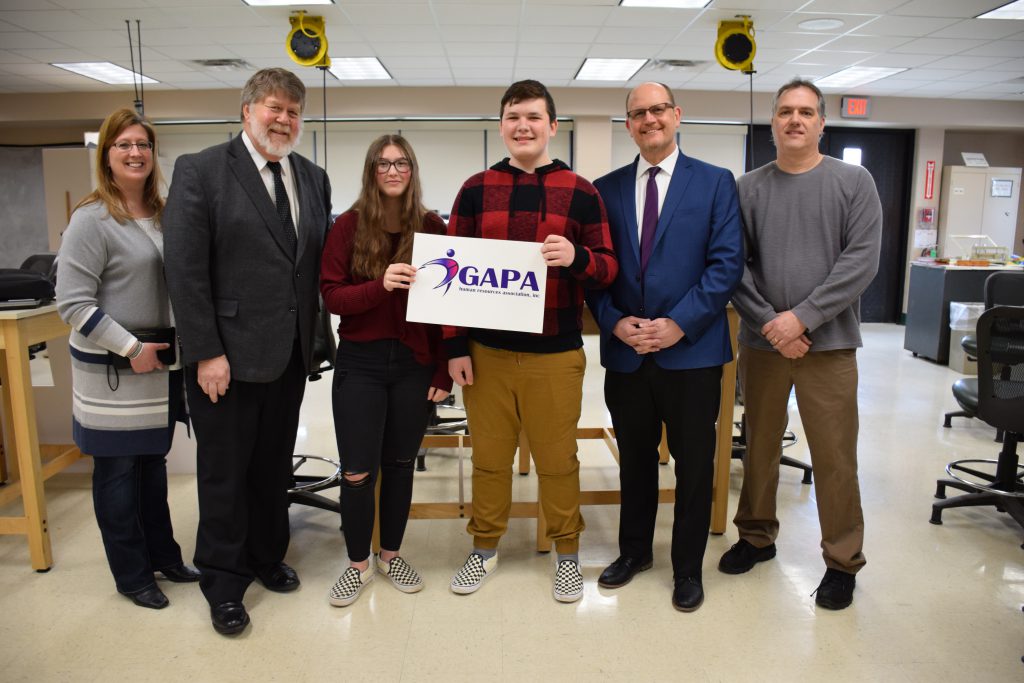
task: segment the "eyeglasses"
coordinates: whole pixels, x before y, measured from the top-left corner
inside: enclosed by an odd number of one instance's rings
[[[386,159],[381,159],[377,161],[377,174],[385,174],[389,173],[392,165],[398,173],[407,173],[412,169],[412,164],[408,159],[402,158],[394,161],[390,161]]]
[[[112,146],[122,152],[129,152],[133,147],[137,147],[140,152],[151,151],[154,146],[151,142],[146,141],[136,142],[120,141],[113,144]]]
[[[662,103],[649,107],[632,110],[627,112],[627,116],[631,121],[638,122],[644,119],[648,112],[657,118],[664,114],[668,110],[675,107],[670,103]]]

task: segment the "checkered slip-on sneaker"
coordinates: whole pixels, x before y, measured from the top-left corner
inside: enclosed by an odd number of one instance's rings
[[[478,553],[471,553],[468,557],[463,566],[456,574],[451,581],[450,588],[455,594],[470,594],[476,592],[486,578],[493,574],[497,566],[497,554],[486,560]]]
[[[374,577],[374,570],[372,564],[362,571],[350,566],[345,570],[330,590],[328,598],[331,605],[338,607],[343,607],[352,604],[359,596],[362,590]]]
[[[420,591],[423,587],[422,579],[415,569],[405,561],[402,557],[398,556],[385,563],[378,554],[375,557],[377,570],[390,579],[391,583],[402,592],[413,593]]]
[[[581,598],[583,593],[583,579],[579,569],[578,563],[572,560],[564,560],[559,562],[555,573],[553,591],[553,596],[557,601],[567,603],[575,602]]]

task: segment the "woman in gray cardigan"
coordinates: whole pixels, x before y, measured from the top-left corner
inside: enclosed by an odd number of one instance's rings
[[[200,573],[183,563],[180,547],[174,540],[167,500],[166,454],[169,450],[176,421],[185,419],[180,365],[164,363],[172,349],[169,343],[143,343],[132,331],[173,328],[173,321],[163,273],[162,238],[158,223],[164,203],[158,192],[160,174],[156,161],[154,128],[131,109],[121,109],[109,115],[100,128],[96,167],[97,189],[78,203],[60,247],[57,301],[60,316],[73,327],[70,338],[73,388],[73,438],[82,452],[94,457],[93,486],[94,507],[109,564],[118,591],[138,605],[158,610],[170,603],[155,581],[154,571],[173,582],[196,582]]]

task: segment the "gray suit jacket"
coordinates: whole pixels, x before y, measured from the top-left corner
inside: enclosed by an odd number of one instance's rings
[[[279,377],[288,366],[297,327],[306,368],[310,365],[314,325],[318,309],[318,280],[321,251],[329,221],[330,188],[324,171],[297,153],[289,155],[299,201],[298,249],[294,257],[288,249],[276,208],[240,135],[228,142],[177,159],[162,221],[165,244],[165,269],[185,363],[189,364],[226,354],[230,364],[232,378],[250,382],[269,382]]]

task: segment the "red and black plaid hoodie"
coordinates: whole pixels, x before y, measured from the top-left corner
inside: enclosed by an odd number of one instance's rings
[[[594,186],[558,160],[528,173],[511,165],[507,158],[485,171],[472,176],[465,182],[456,198],[448,226],[448,234],[453,236],[543,242],[549,234],[562,235],[575,245],[576,255],[570,267],[548,267],[543,330],[540,334],[476,328],[443,327],[447,357],[454,358],[469,355],[468,338],[490,347],[519,352],[552,353],[581,348],[583,290],[605,288],[613,282],[618,271],[604,205]]]

